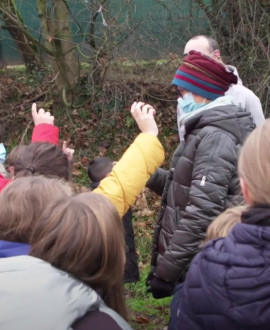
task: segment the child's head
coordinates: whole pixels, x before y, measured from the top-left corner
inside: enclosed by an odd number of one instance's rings
[[[262,125],[258,127],[249,135],[242,148],[239,159],[238,168],[242,190],[247,203],[252,204],[270,204],[270,153],[269,149],[270,143],[270,119],[267,119]]]
[[[32,232],[34,225],[39,219],[41,213],[47,206],[51,199],[58,198],[62,196],[69,196],[73,193],[68,183],[58,179],[51,179],[40,176],[19,178],[13,181],[3,189],[0,195],[0,239],[10,241],[25,243],[29,243],[30,236]]]
[[[36,142],[29,145],[18,146],[12,150],[8,157],[8,164],[11,169],[13,169],[13,175],[17,177],[27,176],[34,175],[43,175],[49,177],[55,177],[62,178],[66,180],[69,180],[70,171],[68,159],[61,149],[56,146],[52,144],[40,142]]]
[[[95,193],[88,192],[71,197],[52,201],[43,212],[40,220],[35,227],[31,242],[32,246],[31,255],[40,258],[50,263],[54,266],[71,274],[92,287],[94,289],[101,289],[103,297],[108,306],[114,309],[125,317],[125,311],[122,287],[122,281],[124,269],[125,257],[125,251],[122,227],[122,223],[116,210],[109,200],[103,196]]]
[[[89,162],[88,169],[88,176],[91,181],[95,183],[98,182],[99,182],[104,178],[111,172],[113,167],[113,163],[111,159],[107,157],[96,157]]]
[[[206,233],[206,238],[204,242],[204,244],[209,241],[213,239],[222,237],[226,237],[234,226],[238,223],[241,222],[241,214],[247,209],[247,205],[241,205],[239,206],[233,207],[226,210],[217,217],[209,226]]]

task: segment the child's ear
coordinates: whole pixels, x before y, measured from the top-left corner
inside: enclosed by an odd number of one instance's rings
[[[245,200],[248,204],[252,204],[252,198],[251,198],[249,190],[247,185],[243,178],[240,178],[240,184],[243,195]]]

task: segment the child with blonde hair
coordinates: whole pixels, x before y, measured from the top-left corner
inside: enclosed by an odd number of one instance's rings
[[[234,226],[227,237],[210,241],[194,259],[189,270],[183,289],[183,294],[179,308],[179,329],[187,329],[238,330],[242,329],[259,330],[268,330],[270,322],[270,197],[270,119],[267,119],[263,124],[255,129],[248,137],[241,150],[238,165],[241,188],[248,207],[241,214],[241,222]]]

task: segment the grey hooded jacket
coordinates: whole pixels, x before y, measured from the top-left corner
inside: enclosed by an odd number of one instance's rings
[[[169,171],[159,169],[148,181],[147,186],[158,193],[163,192],[160,212],[154,235],[151,265],[151,270],[158,278],[175,284],[184,280],[191,260],[199,250],[199,245],[204,238],[208,225],[218,215],[231,205],[239,202],[240,191],[237,170],[237,160],[240,147],[248,134],[253,130],[255,126],[249,113],[231,104],[220,106],[196,113],[185,121],[185,140],[180,143],[174,154]]]
[[[260,126],[265,120],[265,119],[262,107],[260,100],[254,93],[254,92],[243,85],[242,81],[239,76],[237,70],[234,66],[230,65],[227,65],[227,68],[231,71],[238,77],[238,81],[237,84],[232,84],[226,93],[226,95],[229,95],[234,100],[234,104],[248,112],[250,112],[256,126]]]
[[[0,259],[0,330],[16,330],[20,329],[35,330],[68,330],[72,329],[72,324],[77,320],[81,318],[89,311],[100,311],[110,316],[113,321],[117,323],[120,329],[131,329],[129,325],[115,312],[106,306],[103,301],[97,293],[89,287],[66,273],[53,267],[48,263],[36,258],[28,256],[13,257]]]

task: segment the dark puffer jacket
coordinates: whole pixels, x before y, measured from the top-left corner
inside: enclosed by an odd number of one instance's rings
[[[154,236],[153,251],[151,264],[152,270],[158,278],[175,284],[184,280],[191,260],[199,250],[200,241],[204,239],[206,230],[210,222],[230,205],[238,203],[240,191],[237,170],[237,164],[238,152],[245,138],[255,127],[250,114],[231,104],[215,107],[195,114],[185,121],[185,141],[181,142],[173,155],[170,171],[159,170],[152,176],[147,185],[151,189],[159,193],[163,191],[161,209]]]
[[[270,222],[268,217],[268,226],[263,226],[240,223],[236,225],[227,238],[210,241],[206,246],[194,259],[189,270],[181,295],[181,299],[178,320],[179,330],[242,330],[246,329],[255,330],[269,330],[270,324]]]

